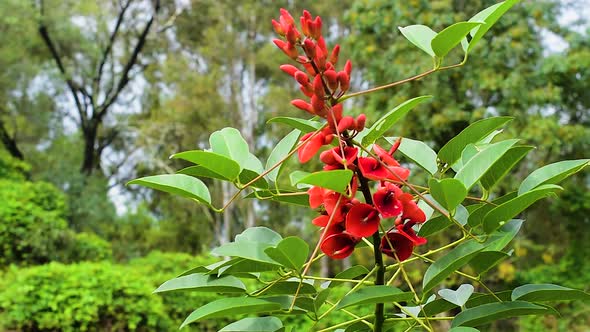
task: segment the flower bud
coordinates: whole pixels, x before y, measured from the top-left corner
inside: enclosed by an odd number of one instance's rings
[[[310,31],[312,38],[316,39],[317,40],[321,37],[322,21],[320,17],[318,16],[317,16],[310,25]]]
[[[312,63],[306,62],[302,64],[309,75],[314,76],[317,74],[315,70],[311,64]]]
[[[333,91],[337,89],[338,88],[338,84],[337,73],[333,70],[329,69],[324,72],[324,76],[327,82],[329,88]]]
[[[320,48],[321,49],[323,54],[327,57],[328,52],[325,41],[323,37],[319,37],[321,38],[317,39],[317,44]]]
[[[335,65],[337,64],[340,50],[340,45],[337,44],[333,49],[329,58],[329,62],[330,62]]]
[[[324,100],[316,95],[311,96],[311,103],[312,109],[314,114],[321,116],[325,115],[325,105]]]
[[[300,21],[302,33],[307,37],[309,37],[311,36],[310,27],[311,20],[306,18],[303,15],[301,18],[300,16]]]
[[[293,43],[287,42],[284,48],[282,49],[285,54],[294,60],[296,60],[298,57],[298,52]]]
[[[349,89],[350,85],[350,79],[348,74],[344,71],[340,71],[339,73],[338,71],[338,80],[340,85],[340,89],[344,92],[345,92]]]
[[[305,52],[308,57],[312,59],[315,58],[316,54],[316,46],[314,42],[310,39],[305,39],[303,46]]]
[[[296,107],[307,112],[314,114],[313,110],[312,109],[312,105],[308,103],[303,100],[299,99],[296,99],[291,101],[291,104]]]
[[[332,109],[334,117],[338,123],[342,118],[343,112],[343,108],[342,104],[337,104],[332,107]]]
[[[319,98],[323,98],[325,95],[325,93],[321,75],[319,74],[317,74],[314,79],[313,82],[313,86],[314,94],[318,96]]]
[[[291,65],[281,65],[280,68],[281,70],[289,75],[294,77],[295,73],[300,70],[296,67]]]
[[[333,164],[337,162],[332,150],[326,150],[320,154],[320,161],[321,161],[326,164]]]
[[[349,77],[351,74],[352,68],[352,64],[350,60],[347,60],[344,67],[344,71],[348,74]]]
[[[308,86],[309,84],[309,80],[308,75],[301,71],[297,71],[294,75],[295,80],[302,86]]]
[[[285,31],[282,26],[279,22],[273,19],[272,20],[272,25],[274,30],[278,35],[283,36],[284,36],[286,32]]]
[[[393,155],[397,150],[399,147],[401,143],[402,139],[400,136],[393,144],[390,150],[389,151],[389,155]]]
[[[314,95],[313,89],[312,89],[311,85],[306,85],[308,86],[300,86],[300,91],[305,95],[310,98]]]
[[[342,133],[343,132],[354,127],[354,118],[351,116],[344,116],[338,123],[338,132]]]
[[[293,18],[289,12],[286,9],[282,8],[280,9],[281,17],[288,25],[294,25],[295,22]]]
[[[298,30],[296,29],[294,25],[290,25],[287,30],[286,37],[287,40],[292,44],[296,44],[299,42],[300,38],[300,34]]]
[[[356,126],[355,130],[359,132],[363,130],[365,126],[366,120],[366,115],[364,114],[360,114],[356,119]]]
[[[331,144],[335,136],[332,134],[328,134],[330,135],[326,135],[324,139],[324,144],[326,145]]]

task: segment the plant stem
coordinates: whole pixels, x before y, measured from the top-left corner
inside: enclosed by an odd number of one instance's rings
[[[379,229],[372,235],[375,260],[375,265],[377,269],[375,281],[375,285],[385,285],[385,266],[380,248],[381,238],[380,240]],[[375,307],[373,332],[383,332],[384,314],[384,303],[377,303]],[[371,205],[373,204],[372,197],[368,184],[368,180],[357,169],[357,174],[360,184],[360,188],[363,194],[366,203]]]

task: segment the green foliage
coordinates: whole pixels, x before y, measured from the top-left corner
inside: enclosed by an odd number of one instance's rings
[[[5,328],[26,331],[77,331],[84,330],[97,331],[109,326],[114,329],[134,331],[166,330],[172,327],[161,300],[152,296],[149,285],[153,283],[149,278],[141,273],[107,263],[84,263],[69,265],[63,265],[59,263],[51,263],[46,265],[23,269],[12,269],[5,274],[2,280],[2,291],[0,291],[0,304],[2,319]]]
[[[65,201],[63,195],[48,183],[16,182],[5,180],[0,180],[0,232],[0,242],[2,253],[0,257],[0,266],[5,266],[12,263],[27,264],[38,264],[60,259],[59,255],[65,249],[64,240],[68,235],[67,223],[64,219],[65,209]]]

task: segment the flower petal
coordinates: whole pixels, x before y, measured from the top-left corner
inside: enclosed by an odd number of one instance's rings
[[[399,233],[395,232],[390,232],[386,234],[388,235],[382,237],[381,244],[381,251],[385,254],[393,258],[397,257],[401,262],[407,259],[411,256],[414,246],[413,242],[406,237]]]
[[[357,242],[353,237],[348,234],[344,233],[340,233],[338,234],[334,234],[327,237],[321,242],[320,248],[326,255],[334,259],[342,259],[348,257],[354,250],[355,246]]]
[[[362,203],[354,206],[349,210],[346,216],[346,231],[356,237],[368,237],[378,231],[380,220],[378,212],[372,205]]]

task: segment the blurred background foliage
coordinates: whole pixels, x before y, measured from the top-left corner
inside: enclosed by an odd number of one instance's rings
[[[313,244],[316,239],[307,210],[272,203],[243,201],[222,216],[184,199],[124,185],[130,179],[149,174],[171,172],[187,165],[166,158],[175,152],[206,147],[210,132],[230,125],[240,129],[255,153],[263,159],[289,128],[265,123],[271,117],[302,115],[288,103],[299,94],[293,81],[277,69],[285,58],[273,47],[270,19],[278,15],[279,2],[271,1],[188,0],[180,1],[4,0],[0,2],[0,219],[0,329],[11,331],[173,331],[190,311],[216,296],[191,293],[152,295],[151,291],[164,281],[190,268],[216,261],[206,254],[211,247],[230,239],[249,225],[265,225],[285,235],[300,235]],[[500,20],[462,68],[438,73],[414,83],[346,102],[346,111],[374,119],[406,99],[432,93],[436,99],[409,114],[392,135],[424,140],[437,149],[473,121],[496,114],[516,117],[502,135],[521,137],[536,149],[497,193],[508,192],[534,168],[559,160],[587,157],[590,146],[590,32],[584,19],[590,4],[586,1],[524,0]],[[456,21],[465,20],[496,0],[416,0],[400,1],[373,0],[303,1],[287,6],[294,14],[305,8],[322,17],[331,42],[342,43],[342,57],[354,61],[354,90],[391,82],[429,69],[432,63],[400,35],[396,27],[422,23],[438,31]],[[546,282],[590,290],[590,252],[590,174],[586,171],[569,180],[560,199],[538,204],[523,216],[527,221],[514,245],[514,258],[503,262],[488,278],[497,291],[513,283]],[[502,322],[489,327],[489,331],[587,331],[590,321],[588,303],[562,304],[563,317]],[[346,262],[323,262],[315,267],[328,276],[351,264],[371,264],[370,257],[360,252]],[[218,203],[231,191],[215,182],[207,182]],[[216,321],[192,327],[195,331],[215,331],[224,322]],[[409,276],[418,281],[425,266],[415,263]],[[442,234],[431,240],[433,244],[447,242],[454,234]],[[330,320],[336,322],[341,318],[335,313]],[[450,279],[449,286],[463,282]],[[422,180],[418,170],[413,179]]]

